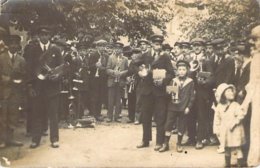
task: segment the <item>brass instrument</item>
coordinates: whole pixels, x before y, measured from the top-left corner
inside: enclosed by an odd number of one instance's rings
[[[95,77],[99,77],[99,68],[97,68],[96,72]],[[101,64],[101,57],[99,58],[97,63],[100,64]]]
[[[147,76],[148,74],[148,70],[149,72],[151,68],[149,64],[148,68],[143,64],[139,67],[140,69],[139,73],[138,71],[139,76],[143,78]]]
[[[171,94],[172,103],[177,104],[180,102],[179,97],[179,88],[180,90],[179,84],[175,81],[173,81],[173,85],[168,86],[166,87],[167,91],[167,92]]]
[[[134,91],[135,87],[135,77],[133,74],[130,78],[129,76],[129,88],[128,93],[132,93]]]
[[[122,59],[120,56],[117,58],[117,63],[114,69],[116,72],[120,72],[120,66]],[[119,82],[120,78],[120,76],[116,76],[114,82],[117,83]]]
[[[36,73],[38,79],[43,80],[51,79],[49,78],[53,75],[57,75],[60,76],[65,72],[63,72],[65,67],[69,64],[67,63],[63,64],[54,68],[50,68],[48,64],[46,63],[44,63],[40,68],[37,73],[37,75]]]

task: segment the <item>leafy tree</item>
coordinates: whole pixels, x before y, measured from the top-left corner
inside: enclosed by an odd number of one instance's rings
[[[131,39],[143,37],[149,37],[153,32],[153,28],[154,26],[160,29],[166,35],[165,29],[166,29],[165,23],[171,20],[173,16],[170,8],[166,5],[169,0],[159,0],[155,1],[149,0],[43,0],[9,0],[3,8],[2,11],[2,17],[6,18],[6,20],[9,20],[9,24],[14,26],[18,29],[33,32],[38,25],[45,24],[51,25],[58,31],[64,31],[69,33],[67,34],[72,34],[78,30],[82,29],[89,33],[93,34],[96,37],[105,35],[116,39],[119,36],[127,36]]]
[[[204,5],[207,12],[206,17],[204,12],[195,16],[193,20],[188,22],[184,20],[180,28],[182,30],[183,34],[191,38],[193,38],[197,36],[202,37],[209,39],[213,38],[222,37],[227,39],[231,39],[235,40],[242,39],[246,38],[249,34],[251,30],[255,25],[260,24],[260,12],[259,5],[257,0],[225,0],[220,1],[212,0],[208,0]],[[184,5],[183,7],[188,7]]]

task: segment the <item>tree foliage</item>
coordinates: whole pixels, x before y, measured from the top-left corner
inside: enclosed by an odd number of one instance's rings
[[[249,35],[250,31],[255,25],[260,24],[260,14],[259,5],[257,0],[224,0],[220,1],[212,0],[208,0],[205,5],[208,12],[208,17],[204,17],[203,15],[198,15],[194,16],[194,22],[184,22],[181,28],[184,34],[188,34],[192,39],[197,36],[206,38],[210,39],[212,38],[223,37],[223,38],[236,40],[245,38]]]
[[[37,25],[46,24],[53,26],[58,31],[70,32],[67,34],[72,34],[79,29],[83,29],[87,32],[93,34],[94,36],[109,35],[115,38],[119,36],[127,36],[131,39],[134,39],[138,37],[149,37],[153,32],[153,26],[158,27],[165,35],[165,23],[172,19],[173,16],[170,8],[166,5],[169,0],[159,0],[155,1],[149,0],[18,0],[9,0],[4,7],[2,11],[2,17],[4,17],[8,20],[10,25],[14,25],[19,30],[33,31]]]

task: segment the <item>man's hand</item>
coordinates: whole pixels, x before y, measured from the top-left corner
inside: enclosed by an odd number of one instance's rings
[[[121,73],[118,71],[114,71],[114,76],[116,77],[120,77]]]
[[[97,68],[103,67],[102,66],[101,62],[97,62],[96,65]]]
[[[50,81],[51,80],[54,81],[58,80],[59,76],[59,74],[53,74],[49,76]]]
[[[186,115],[190,112],[190,109],[187,107],[184,112]]]
[[[243,97],[244,95],[243,91],[240,91],[238,94],[239,97]]]

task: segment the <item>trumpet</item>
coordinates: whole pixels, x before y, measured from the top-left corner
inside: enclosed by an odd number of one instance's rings
[[[135,78],[133,74],[129,79],[130,83],[129,81],[130,85],[129,83],[130,86],[129,87],[128,93],[132,93],[134,91],[135,87]]]
[[[119,56],[117,60],[117,63],[115,68],[114,69],[115,71],[120,72],[120,65],[122,60],[123,59]],[[119,82],[120,78],[120,76],[116,76],[114,82],[117,83]]]
[[[99,77],[99,68],[97,68],[96,72],[95,77]],[[101,57],[99,58],[97,63],[100,64],[101,64]]]
[[[177,82],[174,81],[172,86],[167,86],[167,92],[171,93],[171,95],[172,103],[177,104],[180,102],[179,97],[179,88],[180,88]]]

